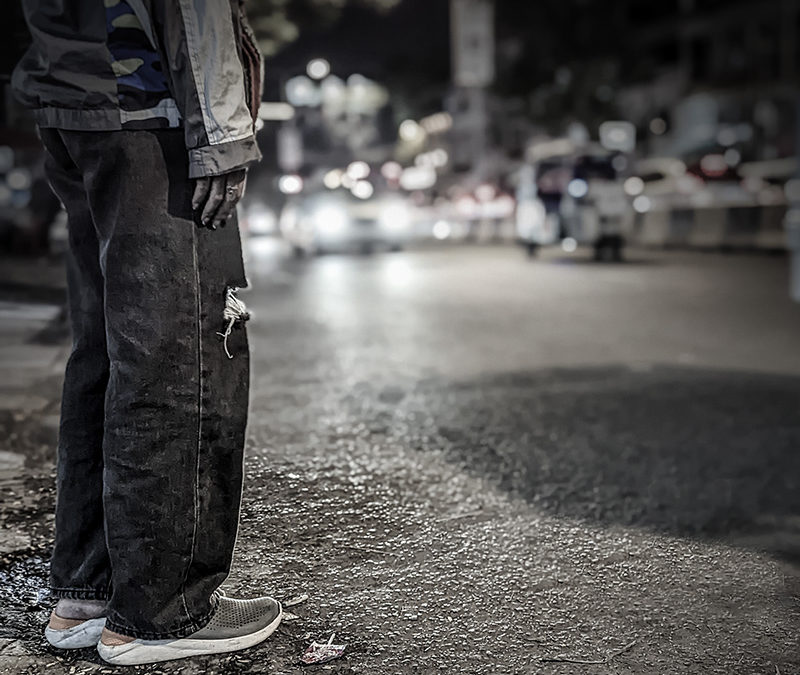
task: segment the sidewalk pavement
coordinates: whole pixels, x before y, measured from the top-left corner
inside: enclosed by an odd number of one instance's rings
[[[57,435],[60,383],[64,364],[69,349],[63,302],[64,294],[63,268],[56,262],[40,262],[23,259],[0,260],[0,440],[0,491],[4,499],[0,515],[3,527],[0,537],[0,559],[30,545],[29,524],[6,516],[6,509],[23,506],[30,500],[27,485],[32,469],[47,473],[53,468],[55,443]]]
[[[51,499],[57,432],[61,376],[69,348],[64,317],[64,270],[58,260],[33,260],[25,258],[0,258],[0,571],[0,584],[11,587],[14,583],[7,570],[19,559],[46,556],[47,541],[53,518],[41,502]],[[9,624],[4,620],[0,633],[0,672],[18,672],[34,663],[18,641],[8,637]],[[38,590],[31,592],[30,604],[35,606]]]
[[[0,259],[0,388],[0,416],[12,418],[18,423],[33,415],[43,416],[46,427],[58,423],[52,417],[55,400],[59,395],[57,381],[62,371],[65,354],[68,350],[64,308],[65,284],[63,267],[56,261],[35,261],[24,259]],[[4,454],[2,467],[16,465],[12,448],[0,448]],[[6,438],[13,443],[14,436]]]

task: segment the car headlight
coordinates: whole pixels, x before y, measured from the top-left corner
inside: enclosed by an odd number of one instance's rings
[[[347,215],[344,209],[334,206],[327,206],[319,209],[314,216],[314,222],[317,228],[324,233],[329,234],[335,234],[340,232],[346,228],[348,221]]]
[[[383,227],[387,229],[396,231],[406,229],[410,226],[411,219],[409,210],[405,205],[399,204],[394,204],[386,207],[382,210],[380,217],[380,222]]]

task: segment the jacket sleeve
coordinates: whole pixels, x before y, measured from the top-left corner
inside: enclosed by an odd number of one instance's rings
[[[239,0],[144,0],[175,100],[182,115],[189,158],[189,176],[193,178],[223,174],[235,169],[244,168],[261,159],[255,135],[255,121],[261,94],[261,79],[252,73],[254,57],[258,59],[257,69],[261,67],[261,58],[248,27]],[[243,49],[243,38],[248,40],[247,49]]]

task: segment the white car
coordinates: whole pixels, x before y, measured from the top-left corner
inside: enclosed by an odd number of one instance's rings
[[[699,202],[707,198],[706,187],[703,180],[687,172],[686,164],[681,159],[666,157],[656,157],[642,160],[636,164],[633,176],[625,182],[625,191],[634,201],[635,208],[641,213],[649,210],[662,211],[694,208]]]
[[[632,234],[634,222],[634,213],[620,180],[593,177],[588,179],[579,178],[572,181],[561,201],[560,211],[563,239],[562,245],[568,250],[579,245],[592,246],[595,252],[595,258],[599,260],[609,259],[620,260],[625,242]]]
[[[637,163],[634,175],[625,182],[626,191],[633,200],[634,206],[638,212],[707,208],[712,207],[727,208],[759,205],[757,196],[750,193],[738,176],[734,177],[726,175],[728,168],[722,155],[708,155],[700,162],[699,169],[702,173],[705,166],[710,170],[705,180],[689,171],[682,160],[675,158],[648,158]],[[720,174],[715,177],[714,169]]]
[[[290,244],[296,255],[317,254],[326,252],[359,250],[366,251],[379,247],[395,250],[401,249],[412,239],[414,231],[413,209],[402,196],[393,193],[377,194],[367,199],[361,199],[344,190],[337,190],[297,196],[288,202],[281,213],[279,224],[282,235]]]
[[[517,190],[517,214],[516,223],[518,239],[527,249],[530,256],[534,256],[540,247],[560,244],[565,251],[572,252],[579,246],[593,247],[597,260],[619,260],[627,238],[631,235],[634,223],[634,214],[610,154],[599,151],[595,153],[549,156],[535,164],[524,166],[519,174]]]

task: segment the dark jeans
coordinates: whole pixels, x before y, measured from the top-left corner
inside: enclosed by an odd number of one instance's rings
[[[237,531],[243,475],[243,447],[248,404],[249,360],[246,332],[241,325],[228,336],[227,346],[234,359],[227,359],[220,333],[225,331],[224,309],[227,289],[245,286],[239,233],[235,222],[213,232],[195,225],[191,207],[193,183],[189,178],[182,130],[81,132],[42,129],[48,178],[69,214],[68,295],[74,342],[65,375],[58,454],[56,535],[51,567],[51,588],[58,598],[108,599],[108,628],[126,635],[150,639],[185,636],[204,626],[215,609],[213,592],[228,575]]]

